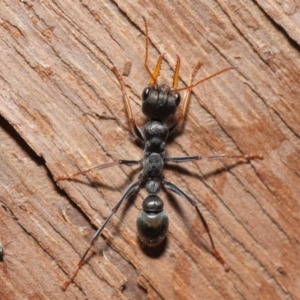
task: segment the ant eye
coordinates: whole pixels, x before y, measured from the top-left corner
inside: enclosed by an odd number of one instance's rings
[[[148,97],[150,92],[150,88],[148,87],[144,89],[142,95],[142,100],[145,101]]]
[[[177,107],[180,103],[181,99],[181,97],[179,93],[175,93],[174,95],[175,99],[175,103]]]

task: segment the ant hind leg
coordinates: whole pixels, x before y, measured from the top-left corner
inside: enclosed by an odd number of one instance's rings
[[[230,269],[230,268],[220,254],[216,248],[211,234],[208,225],[199,208],[196,202],[192,199],[182,190],[174,184],[170,182],[164,181],[163,184],[167,189],[181,196],[187,200],[191,205],[195,207],[197,213],[200,218],[206,232],[208,234],[212,250],[214,256],[224,268],[227,273]]]

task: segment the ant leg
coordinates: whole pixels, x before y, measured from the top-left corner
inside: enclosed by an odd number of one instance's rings
[[[192,90],[193,89],[189,88],[192,84],[192,82],[194,78],[201,66],[201,64],[202,63],[198,62],[190,76],[188,83],[188,87],[185,87],[188,89],[184,96],[183,102],[183,106],[182,111],[176,118],[175,116],[175,122],[172,123],[169,127],[169,132],[171,133],[181,121],[185,119],[185,118],[190,101],[191,94]],[[177,72],[174,73],[173,87],[177,88],[178,87],[174,85],[175,81],[177,84],[178,80],[179,72]],[[180,64],[180,59],[179,62],[177,65],[179,66]],[[178,71],[179,71],[179,67],[178,66]],[[177,71],[177,67],[176,65],[176,69]]]
[[[142,132],[138,126],[137,126],[134,117],[133,119],[133,115],[130,104],[129,99],[126,93],[125,89],[125,85],[122,77],[116,67],[113,67],[112,70],[114,72],[118,79],[120,83],[121,89],[123,96],[128,117],[131,124],[133,128],[135,134],[140,140],[144,141],[144,138]]]
[[[110,215],[108,216],[104,222],[101,227],[100,226],[94,235],[92,240],[90,244],[82,256],[77,266],[77,268],[69,280],[65,282],[62,288],[64,290],[66,290],[70,284],[73,281],[77,274],[79,270],[82,266],[87,255],[95,243],[95,242],[106,226],[109,221],[112,217],[118,210],[122,203],[132,195],[138,190],[141,184],[140,180],[130,185],[124,193],[119,201],[112,210]]]
[[[202,155],[196,156],[189,156],[179,157],[165,158],[164,161],[167,162],[181,163],[186,162],[197,160],[201,160],[218,159],[243,159],[248,161],[252,159],[263,159],[263,155],[261,154],[244,154],[246,155],[240,154],[236,155],[224,154],[214,154],[216,155],[206,156],[200,156]]]
[[[79,175],[85,174],[93,170],[98,169],[98,170],[115,166],[115,165],[119,165],[123,164],[128,166],[132,166],[138,164],[142,163],[141,162],[139,159],[138,161],[132,160],[118,160],[111,162],[94,166],[88,169],[69,175],[64,175],[56,177],[55,181],[67,180],[71,180],[78,176]]]
[[[163,185],[169,190],[181,196],[187,200],[188,200],[191,205],[194,206],[200,218],[205,230],[209,237],[213,254],[220,264],[222,264],[226,272],[227,272],[231,269],[230,268],[217,250],[214,244],[214,242],[207,223],[200,211],[198,207],[196,202],[187,195],[187,194],[174,184],[170,182],[163,181]]]
[[[188,86],[181,88],[177,89],[177,88],[171,90],[171,92],[177,92],[185,90],[187,90],[187,91],[184,97],[183,104],[183,108],[181,113],[175,118],[175,122],[170,125],[169,127],[169,131],[170,133],[175,129],[179,122],[180,122],[185,119],[187,112],[189,106],[192,89],[193,88],[201,83],[206,81],[214,77],[219,75],[232,69],[234,69],[234,67],[232,67],[226,68],[215,73],[205,78],[200,80],[193,84],[192,83],[193,80],[201,66],[201,62],[198,62],[195,67],[189,79]]]

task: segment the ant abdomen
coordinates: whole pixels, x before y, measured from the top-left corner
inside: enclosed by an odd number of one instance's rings
[[[150,194],[144,199],[143,204],[143,210],[141,210],[137,218],[137,224],[138,234],[141,241],[150,246],[154,246],[162,242],[166,236],[168,229],[169,221],[167,213],[163,209],[164,204],[162,200],[158,196],[154,194]]]

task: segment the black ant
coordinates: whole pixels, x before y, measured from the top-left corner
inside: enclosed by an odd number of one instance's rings
[[[5,263],[6,264],[5,260],[5,256],[3,247],[1,241],[0,242],[0,261]]]
[[[254,159],[262,159],[261,155],[252,154],[248,155],[238,154],[239,155],[217,154],[210,156],[202,156],[166,157],[165,147],[168,136],[172,133],[178,124],[185,118],[189,104],[192,88],[220,74],[233,69],[232,67],[227,68],[217,72],[208,77],[193,83],[192,82],[201,64],[197,64],[189,79],[188,86],[183,88],[177,88],[179,77],[180,59],[177,55],[177,62],[174,74],[172,88],[165,84],[158,84],[157,80],[163,59],[163,54],[159,57],[153,74],[148,67],[148,46],[149,42],[148,33],[148,25],[144,18],[146,38],[146,48],[144,66],[151,79],[149,85],[144,90],[142,94],[142,111],[149,119],[142,131],[137,125],[133,116],[128,96],[125,91],[125,85],[122,77],[115,66],[111,69],[116,75],[120,83],[128,117],[137,138],[144,143],[143,157],[139,160],[119,160],[95,166],[86,170],[70,175],[57,177],[55,181],[66,180],[71,180],[80,175],[90,172],[91,170],[107,168],[118,165],[124,165],[129,166],[140,165],[142,169],[137,181],[129,185],[119,201],[115,206],[100,228],[96,231],[90,244],[82,256],[75,271],[69,280],[64,284],[63,288],[66,289],[74,279],[77,273],[83,264],[86,257],[98,237],[102,232],[111,218],[118,210],[121,205],[130,197],[139,190],[143,183],[149,195],[143,201],[142,209],[137,218],[137,228],[139,237],[141,241],[150,246],[154,246],[160,243],[165,239],[168,229],[169,222],[167,214],[163,209],[164,204],[158,193],[163,187],[185,198],[195,209],[200,218],[205,230],[209,237],[213,255],[223,266],[226,272],[230,269],[216,248],[207,223],[200,211],[196,202],[192,199],[174,183],[166,181],[162,174],[164,164],[169,162],[176,163],[180,163],[198,160],[231,158],[247,160]],[[175,117],[174,116],[181,100],[181,95],[177,92],[187,90],[183,102],[183,106],[182,113]],[[169,126],[164,122],[173,116],[173,121]]]
[[[5,254],[3,246],[0,240],[0,262],[3,262],[5,266],[6,270],[8,268],[7,263],[7,262],[12,263],[8,261],[5,256],[7,255],[10,256],[9,254]],[[7,246],[13,242],[12,240],[11,242],[10,242],[7,244],[5,245]]]

